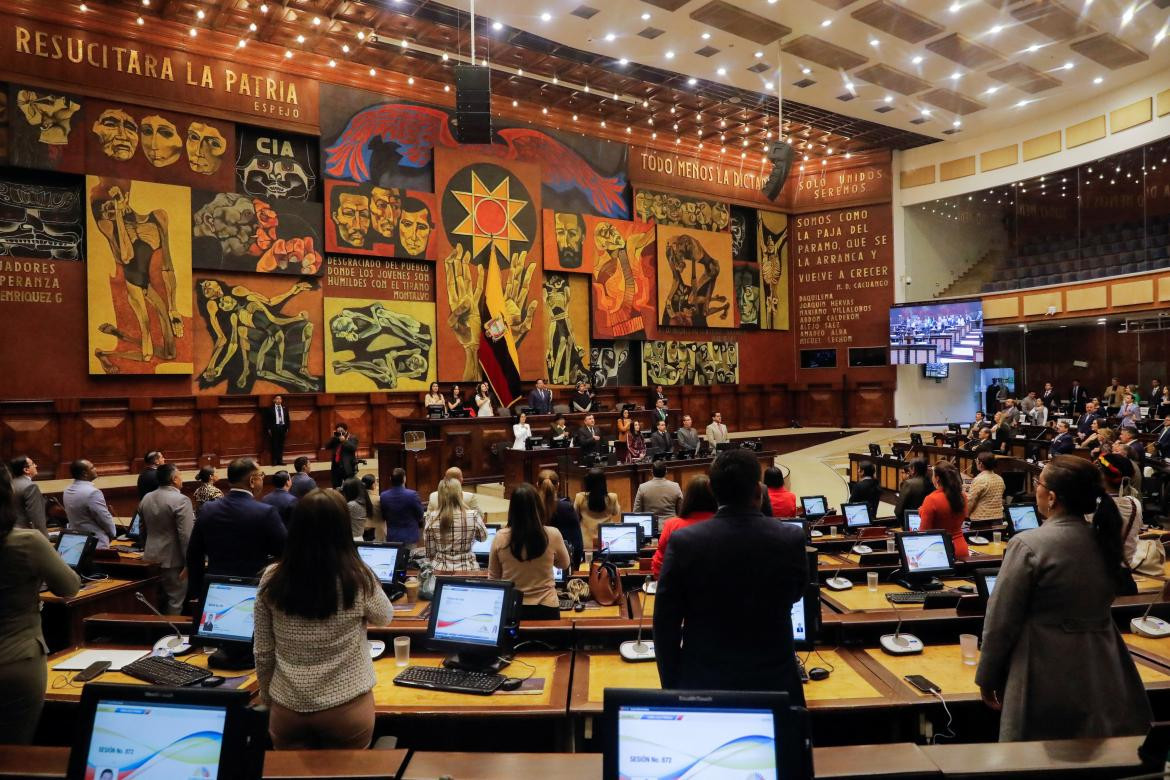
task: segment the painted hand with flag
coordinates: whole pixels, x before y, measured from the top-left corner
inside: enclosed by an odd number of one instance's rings
[[[480,303],[482,298],[485,275],[481,269],[472,269],[470,252],[456,244],[444,261],[447,279],[447,290],[450,313],[448,323],[467,356],[464,375],[465,379],[473,379],[477,373],[478,361],[476,355],[481,333]]]
[[[532,328],[538,301],[526,302],[529,296],[531,283],[536,267],[535,262],[527,263],[527,251],[520,251],[511,256],[509,277],[504,291],[506,318],[514,343],[518,346]]]

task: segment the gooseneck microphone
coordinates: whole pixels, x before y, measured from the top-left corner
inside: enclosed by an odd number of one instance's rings
[[[636,641],[627,641],[620,644],[619,652],[623,660],[629,662],[641,662],[656,660],[655,648],[653,640],[642,642],[642,631],[646,612],[644,599],[638,625]]]
[[[1150,617],[1150,613],[1154,605],[1161,602],[1151,601],[1142,617],[1131,620],[1130,626],[1133,633],[1148,638],[1163,638],[1170,635],[1170,623],[1158,617]]]
[[[152,612],[165,620],[175,633],[171,636],[165,636],[158,640],[153,647],[154,651],[165,650],[174,655],[185,653],[191,648],[189,637],[185,636],[168,616],[164,615],[145,598],[142,593],[135,591],[135,598],[143,604]]]
[[[897,621],[894,633],[881,636],[879,641],[882,650],[888,654],[895,655],[906,655],[923,653],[924,643],[916,636],[908,633],[904,634],[900,631],[902,621],[902,617],[896,602],[890,602],[897,615]]]

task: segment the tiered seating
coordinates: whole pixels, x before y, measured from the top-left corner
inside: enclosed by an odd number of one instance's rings
[[[984,285],[984,292],[1008,291],[1028,287],[1068,283],[1155,270],[1170,266],[1170,216],[1152,218],[1147,231],[1140,221],[1104,228],[1085,238],[1044,237],[1021,245],[1016,256],[1006,258],[994,280]]]

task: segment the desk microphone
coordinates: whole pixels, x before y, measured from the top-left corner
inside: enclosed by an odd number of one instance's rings
[[[1157,617],[1150,617],[1150,611],[1157,602],[1152,600],[1142,617],[1131,620],[1130,625],[1131,631],[1140,636],[1157,639],[1170,636],[1170,623]]]
[[[638,627],[637,637],[635,641],[622,642],[619,647],[619,652],[622,659],[628,662],[641,662],[652,661],[656,659],[654,641],[650,640],[646,642],[642,642],[642,630],[646,611],[644,600],[643,602]]]
[[[191,648],[189,637],[184,635],[171,620],[156,609],[141,593],[136,591],[135,598],[146,606],[152,612],[165,620],[175,633],[174,635],[161,637],[153,646],[154,652],[166,651],[173,655],[178,655],[188,652]]]
[[[882,650],[888,654],[897,656],[902,655],[921,654],[925,648],[922,641],[912,634],[900,632],[902,618],[896,602],[890,602],[898,616],[895,633],[881,636],[879,641]]]
[[[828,578],[825,583],[830,590],[839,591],[847,590],[853,588],[853,583],[847,578],[843,578],[839,576],[840,569],[838,569],[831,578]]]

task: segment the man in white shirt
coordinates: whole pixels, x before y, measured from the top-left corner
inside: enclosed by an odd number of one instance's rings
[[[706,427],[706,439],[711,446],[721,443],[725,443],[729,441],[727,428],[722,421],[722,416],[720,412],[715,412],[712,417],[712,422]]]
[[[474,492],[463,491],[463,499],[468,508],[475,510],[480,512],[477,496]],[[444,473],[444,479],[454,479],[458,481],[462,484],[463,476],[461,469],[457,467],[451,467]],[[427,505],[427,512],[433,512],[437,511],[437,490],[430,493]]]
[[[97,476],[96,470],[89,460],[75,460],[69,468],[74,481],[64,490],[63,503],[66,512],[68,529],[94,535],[98,540],[98,549],[108,548],[110,540],[117,535],[115,521],[109,510],[103,492],[96,488],[93,483]]]

